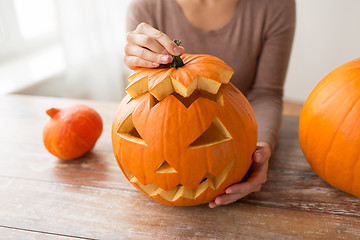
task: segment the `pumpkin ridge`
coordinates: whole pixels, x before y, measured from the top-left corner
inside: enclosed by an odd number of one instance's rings
[[[357,165],[360,164],[360,152],[358,158],[358,161],[353,161],[353,164],[352,169],[354,170],[350,172],[352,173],[350,178],[351,182],[351,188],[350,186],[351,191],[355,192],[355,190],[353,188],[355,184],[354,177],[355,179],[355,173],[357,169]],[[344,120],[341,124],[341,128],[346,120],[346,119],[355,108],[355,106],[360,104],[360,99],[358,99],[351,108],[345,116],[346,116]]]
[[[200,136],[210,127],[213,121],[213,119],[209,124],[209,126],[206,126],[204,130],[204,126],[203,121],[201,118],[199,114],[199,111],[197,103],[196,105],[195,103],[194,107],[196,111],[196,114],[199,120],[201,127],[202,131],[200,132],[202,132]],[[206,149],[207,148],[202,148],[202,151],[206,153],[204,154],[206,159],[206,161],[204,161],[204,166],[205,164],[206,169],[210,169],[208,168],[209,166],[209,162],[208,164],[209,159]],[[195,138],[197,139],[200,137]],[[206,173],[205,174],[206,176]]]
[[[352,185],[352,192],[354,192],[356,196],[360,196],[360,189],[355,189],[355,183],[357,183],[357,181],[355,181],[356,174],[354,173],[359,172],[360,172],[360,154],[358,159],[359,160],[357,160],[353,170]]]
[[[328,84],[333,81],[337,80],[338,76],[337,77],[338,72],[343,72],[348,71],[350,70],[347,68],[354,69],[354,68],[346,64],[342,66],[326,75],[324,79],[317,84],[314,89],[310,94],[308,98],[305,102],[302,110],[300,116],[304,115],[305,114],[305,110],[309,108],[309,107],[312,108],[313,102],[324,90],[328,88],[327,84]],[[312,131],[311,130],[313,123],[311,120],[308,124],[308,129],[305,133],[304,139],[306,139],[306,144],[310,144],[311,141],[307,140],[309,139],[309,135]],[[334,98],[336,94],[337,93],[341,94],[341,90],[347,87],[347,85],[343,85],[339,88],[335,89],[335,91],[326,95],[330,95],[331,98]],[[354,78],[347,82],[347,84],[352,84],[350,83],[356,82],[356,78]],[[309,146],[306,146],[306,149],[309,149]],[[300,127],[303,124],[299,124]],[[300,122],[302,118],[300,117]]]
[[[84,114],[82,114],[82,118],[83,116],[86,120],[87,119],[88,122],[91,123],[96,130],[100,130],[99,132],[102,132],[102,128],[100,129],[98,127],[98,123],[97,125],[95,121]],[[97,121],[101,121],[102,122],[101,118],[97,118]]]
[[[167,151],[166,153],[167,147],[167,141],[164,141],[164,139],[168,139],[166,137],[166,131],[162,131],[163,139],[162,137],[163,143],[162,141],[162,146],[165,146],[162,149],[162,157],[166,159],[165,157],[167,156]],[[168,126],[168,122],[166,121],[171,121],[172,119],[167,118],[168,112],[169,114],[169,109],[171,105],[167,103],[166,108],[164,112],[163,121],[164,121],[163,126]]]
[[[172,68],[158,68],[148,74],[147,75],[149,79],[149,85],[148,83],[149,90],[152,90],[164,80],[169,77],[171,77],[171,76],[174,71],[174,69]]]
[[[149,116],[145,118],[144,129],[148,129],[148,124],[150,116]],[[142,149],[142,154],[145,155],[146,150]],[[149,103],[149,112],[151,112],[150,100]],[[143,170],[144,168],[144,164],[142,164]],[[145,156],[142,156],[142,160],[144,157]],[[146,179],[146,174],[144,174],[145,176]],[[136,111],[135,109],[134,113]],[[147,133],[146,136],[148,136]],[[144,172],[144,170],[141,171]],[[151,97],[151,94],[150,95]]]
[[[197,77],[195,73],[194,75],[191,70],[190,72],[191,65],[186,65],[180,69],[183,71],[175,71],[175,74],[171,76],[175,79],[173,80],[175,80],[180,83],[185,87],[187,88],[196,78]],[[183,72],[185,73],[186,77],[184,77],[184,74],[181,74],[181,77],[176,74],[177,73],[183,73]]]
[[[355,177],[357,170],[357,169],[360,164],[360,153],[358,157],[356,162],[355,160],[353,166],[352,170],[353,169],[351,177],[351,191],[353,192],[357,192],[357,189],[355,189]]]
[[[84,139],[80,137],[78,137],[78,135],[72,131],[68,131],[69,134],[73,137],[77,139],[77,141],[79,141],[82,145],[91,149],[94,147],[95,143],[94,144],[90,143]]]
[[[195,110],[196,114],[195,114],[199,120],[201,126],[201,130],[202,134],[209,128],[212,123],[212,120],[209,124],[209,126],[204,127],[203,118],[202,120],[200,114],[199,116],[199,111],[197,103],[196,105],[194,105]],[[206,154],[206,149],[203,148],[202,151],[205,151],[206,159],[206,161],[204,161],[206,169],[208,169],[208,156]],[[198,139],[197,137],[196,139]]]
[[[336,132],[333,137],[331,141],[330,145],[328,149],[328,151],[326,151],[326,154],[325,157],[323,170],[325,179],[326,178],[328,178],[328,171],[326,170],[327,168],[327,161],[331,150],[333,146],[334,142],[336,138],[339,133],[339,131],[337,130],[341,129],[341,128],[349,114],[360,101],[360,99],[354,103],[344,115],[343,119],[339,122],[337,127],[333,130]]]

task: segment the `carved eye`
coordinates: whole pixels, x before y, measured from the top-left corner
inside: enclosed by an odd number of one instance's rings
[[[133,123],[132,116],[133,115],[129,115],[129,116],[122,124],[118,130],[118,134],[121,135],[119,136],[125,139],[139,144],[146,145],[145,141],[142,138],[136,129]]]
[[[225,127],[219,119],[215,117],[207,130],[200,135],[195,141],[188,146],[188,148],[196,148],[214,145],[223,142],[230,140],[232,138],[228,131],[227,131]]]

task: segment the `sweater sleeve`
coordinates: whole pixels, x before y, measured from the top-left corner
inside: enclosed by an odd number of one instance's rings
[[[132,0],[132,1],[129,6],[127,13],[127,19],[126,26],[127,32],[134,31],[138,25],[142,22],[144,22],[154,27],[156,27],[155,25],[154,10],[153,10],[155,1],[151,0]]]
[[[283,88],[287,70],[294,35],[296,14],[295,5],[295,0],[269,0],[266,12],[264,27],[263,46],[258,62],[255,80],[253,86],[248,92],[247,96],[254,110],[257,119],[258,127],[258,142],[264,141],[270,144],[274,150],[277,143],[281,123],[282,111],[282,106]]]

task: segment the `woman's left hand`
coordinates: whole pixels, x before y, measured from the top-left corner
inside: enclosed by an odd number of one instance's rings
[[[253,154],[253,158],[252,171],[249,177],[246,182],[237,183],[230,186],[226,188],[225,193],[216,197],[214,201],[209,202],[209,207],[214,208],[221,205],[226,205],[234,202],[244,197],[253,192],[261,191],[260,190],[263,184],[266,182],[267,178],[268,162],[271,155],[271,147],[269,143],[263,142],[259,142],[257,148]]]

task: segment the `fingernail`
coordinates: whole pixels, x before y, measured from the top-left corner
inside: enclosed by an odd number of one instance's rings
[[[159,66],[159,64],[155,62],[153,62],[152,65],[155,66]]]
[[[163,63],[168,63],[169,61],[169,56],[165,55],[160,57],[160,61]]]
[[[174,47],[173,52],[174,50],[175,55],[177,55],[177,56],[181,54],[181,50],[177,47]]]
[[[225,192],[227,194],[231,194],[232,192],[232,190],[230,189],[226,189]]]

